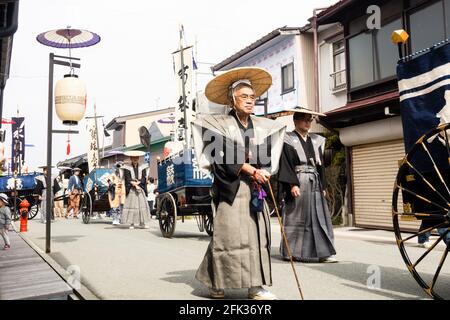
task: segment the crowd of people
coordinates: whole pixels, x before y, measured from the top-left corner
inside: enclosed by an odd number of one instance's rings
[[[253,116],[256,99],[267,91],[272,82],[270,74],[259,68],[236,68],[216,77],[207,86],[205,92],[209,101],[229,106],[231,111],[226,115],[209,115],[193,122],[194,149],[201,168],[213,174],[213,184],[211,189],[214,233],[195,277],[209,288],[211,298],[225,298],[225,289],[248,288],[248,298],[259,300],[274,300],[276,296],[263,286],[272,286],[270,213],[265,201],[272,177],[276,179],[284,193],[283,223],[290,250],[287,250],[285,241],[280,243],[280,254],[284,260],[308,262],[336,262],[332,224],[325,197],[325,177],[323,171],[324,137],[309,133],[314,118],[322,115],[305,108],[293,108],[295,130],[287,133],[285,126],[269,119]],[[157,190],[155,180],[149,176],[148,164],[139,164],[139,158],[145,154],[140,151],[128,151],[129,163],[117,163],[113,171],[107,178],[107,193],[110,209],[107,214],[111,216],[113,225],[126,225],[131,229],[148,227],[156,200]],[[46,184],[47,167],[42,167],[43,175],[37,177],[35,193],[40,201],[41,222],[46,222],[46,201],[53,201],[52,219],[72,216],[76,220],[79,216],[81,194],[86,191],[80,169],[74,167],[66,189],[62,170],[52,183],[52,199],[47,199]],[[207,129],[221,134],[224,150],[214,156],[204,154],[209,142],[200,138]],[[7,199],[0,193],[0,233],[4,239],[6,249],[10,246],[7,231],[10,224],[10,213],[5,205]],[[67,207],[63,206],[67,198]]]
[[[157,191],[154,177],[148,177],[148,164],[139,165],[139,159],[144,153],[140,151],[129,151],[124,154],[130,158],[130,164],[125,164],[121,162],[116,163],[112,171],[107,178],[107,195],[110,209],[104,213],[108,217],[112,217],[112,225],[128,225],[131,230],[136,226],[144,228],[148,228],[148,223],[152,216],[153,209],[155,202]],[[85,189],[80,167],[71,169],[71,174],[67,184],[65,181],[68,173],[68,169],[64,167],[53,180],[52,185],[52,208],[51,217],[52,221],[56,218],[75,219],[79,219],[80,201]],[[40,221],[46,224],[47,216],[47,202],[46,179],[48,171],[46,166],[41,166],[42,174],[35,178],[36,185],[33,194],[37,197],[40,216]],[[102,214],[96,211],[92,219],[96,219]]]

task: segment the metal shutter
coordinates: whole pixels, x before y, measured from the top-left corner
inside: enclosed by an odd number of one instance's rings
[[[392,199],[394,183],[398,170],[398,161],[402,159],[405,155],[404,150],[403,140],[396,140],[386,142],[363,145],[353,147],[352,157],[353,185],[354,208],[355,226],[360,227],[386,229],[392,229]],[[402,221],[401,226],[403,230],[414,230],[418,228],[419,224],[417,221]]]

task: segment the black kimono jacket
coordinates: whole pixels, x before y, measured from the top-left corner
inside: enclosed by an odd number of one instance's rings
[[[258,158],[260,146],[255,146],[253,154],[250,150],[250,141],[254,136],[253,131],[254,127],[251,118],[248,119],[248,125],[246,129],[238,119],[236,114],[233,109],[229,114],[235,117],[244,140],[245,146],[238,145],[237,143],[230,141],[227,137],[223,137],[223,147],[224,153],[222,158],[224,159],[223,164],[213,163],[212,168],[214,179],[212,187],[213,198],[216,208],[220,202],[224,201],[231,205],[233,203],[239,188],[241,179],[245,177],[240,174],[243,165],[250,162],[250,157],[255,157],[251,162],[254,167],[261,168],[261,162]],[[232,164],[227,164],[225,160],[228,152],[233,152],[235,158]],[[270,158],[271,142],[270,136],[264,140],[264,144],[267,145],[268,155]],[[244,153],[245,155],[245,161],[238,161],[242,159],[238,159],[237,155]]]
[[[137,178],[140,182],[139,186],[142,188],[146,196],[147,196],[147,190],[146,186],[147,182],[147,177],[146,173],[148,167],[145,166],[145,168],[139,167],[135,167],[131,166],[124,166],[123,168],[125,184],[126,193],[127,197],[129,193],[132,187],[133,187],[131,183],[133,181],[133,177],[137,177]],[[130,170],[134,170],[133,175]]]
[[[295,167],[297,166],[306,165],[306,163],[302,163],[295,148],[289,144],[285,142],[283,146],[283,151],[280,160],[280,166],[277,178],[278,181],[281,185],[286,201],[294,200],[291,194],[291,187],[295,185],[300,186]],[[295,132],[298,136],[306,155],[306,159],[316,159],[316,156],[312,142],[310,135],[305,142],[298,132]],[[314,163],[318,171],[323,191],[326,185],[325,170],[324,165]],[[319,151],[319,158],[321,159],[321,163],[323,164],[323,154]],[[308,165],[312,165],[312,163],[308,163]],[[282,195],[278,194],[280,198]]]

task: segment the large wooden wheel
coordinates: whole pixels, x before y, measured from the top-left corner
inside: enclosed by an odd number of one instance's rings
[[[92,198],[90,194],[86,192],[85,192],[81,195],[79,211],[82,215],[82,219],[85,224],[89,224],[92,213]]]
[[[392,204],[393,218],[393,224],[398,247],[405,264],[417,283],[422,287],[429,296],[435,299],[450,299],[450,266],[447,260],[450,243],[450,145],[450,130],[450,124],[445,124],[431,131],[418,140],[414,146],[401,162],[394,187]],[[421,247],[418,243],[420,238],[432,233],[427,246]],[[401,225],[405,226],[411,220],[407,226],[416,230],[411,234],[406,235],[401,233]]]
[[[171,238],[173,235],[175,230],[177,218],[177,206],[174,197],[170,193],[166,193],[161,196],[158,217],[159,215],[159,223],[161,232],[164,238]]]
[[[212,213],[209,213],[202,216],[203,220],[204,228],[207,233],[209,236],[213,236],[213,217]]]

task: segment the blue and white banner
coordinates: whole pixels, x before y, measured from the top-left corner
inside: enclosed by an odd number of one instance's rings
[[[422,135],[442,124],[450,122],[450,43],[439,48],[433,49],[429,52],[410,61],[400,63],[397,68],[399,83],[401,110],[401,115],[402,119],[406,152],[408,152]]]
[[[25,159],[25,136],[24,117],[13,117],[12,120],[13,121],[12,128],[12,154],[11,156],[12,162],[11,171],[19,170]]]

